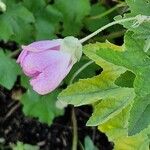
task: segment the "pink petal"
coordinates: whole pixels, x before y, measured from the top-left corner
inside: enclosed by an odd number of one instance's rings
[[[22,64],[25,57],[27,56],[28,52],[28,51],[23,50],[20,54],[17,60],[17,64],[18,63]],[[22,66],[22,65],[21,64],[21,66]]]
[[[34,42],[26,46],[23,46],[23,49],[28,51],[37,52],[48,50],[59,50],[60,46],[62,40],[60,39],[56,39],[54,40],[50,40],[40,41]]]
[[[30,84],[32,85],[34,90],[38,93],[42,95],[46,94],[52,91],[56,88],[58,87],[61,82],[69,72],[72,67],[72,64],[70,64],[71,56],[68,54],[64,53],[60,54],[58,52],[58,55],[54,57],[49,60],[50,61],[50,65],[46,68],[44,69],[42,73],[41,73],[36,77],[30,80]]]
[[[70,58],[70,54],[65,54],[59,51],[47,50],[49,51],[45,51],[37,53],[29,52],[31,53],[27,55],[23,62],[22,66],[24,73],[28,76],[32,77],[36,74],[38,73],[36,72],[41,72],[46,68],[51,65],[56,64],[61,61],[64,56],[69,56]]]

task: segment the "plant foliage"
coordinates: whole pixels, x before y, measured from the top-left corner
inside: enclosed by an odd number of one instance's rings
[[[99,2],[91,3],[91,0],[53,0],[29,0],[2,0],[0,4],[0,44],[2,45],[0,51],[0,83],[5,89],[12,90],[16,82],[22,88],[26,89],[20,101],[23,106],[23,111],[25,115],[37,118],[41,121],[50,125],[55,117],[63,114],[63,109],[59,109],[56,105],[57,97],[60,102],[67,104],[71,104],[75,106],[92,105],[93,109],[92,115],[87,122],[87,126],[96,126],[101,131],[107,134],[110,141],[114,142],[114,149],[119,150],[149,150],[150,134],[150,119],[149,115],[150,111],[150,31],[150,0],[124,0],[127,6],[120,10],[120,5],[110,9],[105,3]],[[28,44],[36,40],[40,40],[58,38],[68,36],[77,36],[81,38],[101,27],[111,22],[112,18],[116,20],[138,16],[146,15],[146,19],[124,22],[119,25],[106,30],[104,34],[108,33],[110,35],[104,37],[98,36],[94,39],[84,46],[84,55],[79,63],[75,65],[70,73],[63,83],[68,84],[67,88],[62,91],[63,85],[53,92],[44,96],[40,96],[32,90],[28,83],[28,79],[22,74],[14,59],[17,55],[11,55],[12,48],[6,46],[13,43],[19,48],[23,44]],[[81,68],[83,64],[87,63],[90,59],[96,62],[89,66],[75,79],[75,83],[68,85],[72,76]],[[126,29],[122,46],[115,45],[114,37],[120,37],[120,31],[124,31],[121,25]],[[85,148],[88,149],[90,147],[97,149],[88,137],[85,140]],[[18,142],[14,149],[27,149],[29,145],[24,145]],[[104,38],[112,39],[110,43],[109,41],[104,42]]]
[[[64,91],[60,93],[58,98],[60,101],[64,101],[69,104],[73,104],[75,106],[79,106],[87,104],[93,104],[93,114],[89,119],[87,123],[88,126],[98,126],[98,129],[104,132],[108,135],[109,139],[115,143],[114,149],[119,150],[138,150],[136,149],[145,150],[149,150],[149,130],[150,120],[149,116],[150,110],[150,98],[149,100],[150,92],[150,82],[149,78],[150,72],[150,59],[148,51],[149,49],[149,33],[150,21],[144,21],[139,23],[131,21],[123,24],[127,29],[124,38],[124,43],[122,46],[118,46],[107,41],[105,43],[101,43],[87,44],[84,48],[84,54],[94,61],[100,66],[103,70],[101,74],[95,77],[90,78],[81,80],[73,84],[68,87]],[[150,2],[145,0],[144,1],[130,0],[125,0],[129,6],[130,12],[124,15],[125,18],[138,15],[150,15]],[[121,17],[116,17],[117,20]]]

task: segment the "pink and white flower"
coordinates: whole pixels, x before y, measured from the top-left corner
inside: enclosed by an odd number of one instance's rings
[[[17,60],[17,61],[21,66],[23,70],[24,73],[31,78],[30,83],[35,91],[40,94],[43,95],[48,93],[52,91],[58,87],[62,81],[70,71],[73,65],[81,58],[82,52],[82,46],[79,41],[79,40],[73,37],[67,37],[64,39],[49,40],[34,42],[26,46],[22,46],[22,51]]]

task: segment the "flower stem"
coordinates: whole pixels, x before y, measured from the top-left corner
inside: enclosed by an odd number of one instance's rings
[[[102,27],[89,35],[79,41],[82,43],[88,40],[96,35],[102,31],[108,28],[109,27],[110,27],[116,24],[130,21],[135,20],[137,20],[137,16],[133,17],[132,17],[119,20],[114,21]]]
[[[95,61],[90,60],[92,61],[90,61],[83,65],[80,69],[75,72],[71,79],[69,84],[72,84],[74,79],[77,77],[80,72],[81,72],[87,67]]]
[[[108,10],[101,14],[94,16],[89,17],[88,19],[92,19],[90,20],[97,19],[101,19],[101,18],[106,16],[111,13],[117,9],[121,7],[127,6],[126,3],[121,3],[117,5]]]
[[[102,36],[100,37],[96,37],[91,40],[92,42],[96,41],[100,42],[98,41],[102,42],[106,40],[106,38],[109,42],[109,40],[123,36],[126,30],[122,30],[122,31],[113,32],[107,35]]]
[[[74,108],[73,106],[72,111],[72,117],[73,129],[73,133],[72,146],[72,150],[77,150],[78,137],[78,133],[77,129],[78,131],[77,126],[77,122]]]
[[[72,150],[77,150],[78,136],[78,131],[77,127],[78,129],[77,122],[75,112],[74,107],[72,107],[72,118],[71,116],[73,127],[73,133],[72,146]],[[90,61],[88,62],[81,67],[80,69],[75,72],[69,83],[70,84],[72,84],[77,75],[81,72],[87,67],[95,61]]]

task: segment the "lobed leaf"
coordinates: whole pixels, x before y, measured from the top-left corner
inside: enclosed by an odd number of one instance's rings
[[[101,46],[97,51],[97,54],[101,57],[109,62],[113,63],[117,65],[125,67],[135,73],[136,77],[135,76],[134,86],[136,97],[135,102],[137,98],[139,101],[138,105],[136,102],[133,104],[133,108],[131,111],[130,123],[129,128],[129,134],[134,134],[141,131],[143,129],[148,126],[150,122],[150,118],[145,117],[148,115],[146,114],[148,113],[143,113],[148,111],[147,110],[149,106],[149,98],[148,96],[150,92],[149,89],[150,81],[148,77],[150,73],[150,59],[147,55],[143,50],[142,48],[143,43],[140,40],[137,42],[132,35],[134,34],[130,32],[128,32],[125,37],[125,39],[124,52],[122,52],[114,51],[105,44],[105,46]],[[139,118],[146,118],[148,119],[145,122],[144,124],[142,119]],[[137,122],[140,127],[136,127]]]
[[[144,41],[144,45],[147,44],[147,46],[145,46],[144,51],[146,51],[146,47],[150,47],[149,46],[146,42],[150,40],[150,22],[148,21],[144,21],[143,23],[142,19],[140,23],[136,22],[138,21],[133,21],[129,22],[121,23],[126,28],[129,30],[134,32],[133,36],[138,40],[139,39]],[[124,18],[127,18],[132,16],[141,15],[150,16],[150,1],[148,0],[125,0],[128,6],[130,11],[124,15]]]
[[[114,142],[114,149],[117,150],[149,150],[149,140],[148,135],[147,137],[148,132],[142,132],[133,136],[128,136],[128,120],[130,115],[130,111],[132,106],[132,104],[130,105],[124,109],[117,115],[113,118],[112,118],[105,123],[101,125],[98,127],[101,131],[106,133],[110,140]]]
[[[94,111],[92,115],[89,120],[88,119],[87,125],[94,126],[96,126],[104,123],[118,114],[132,102],[135,96],[134,91],[134,89],[128,88],[122,88],[122,91],[118,91],[116,96],[114,93],[113,96],[110,98],[105,99],[98,103],[99,104],[94,105]],[[108,92],[107,95],[108,97]]]

